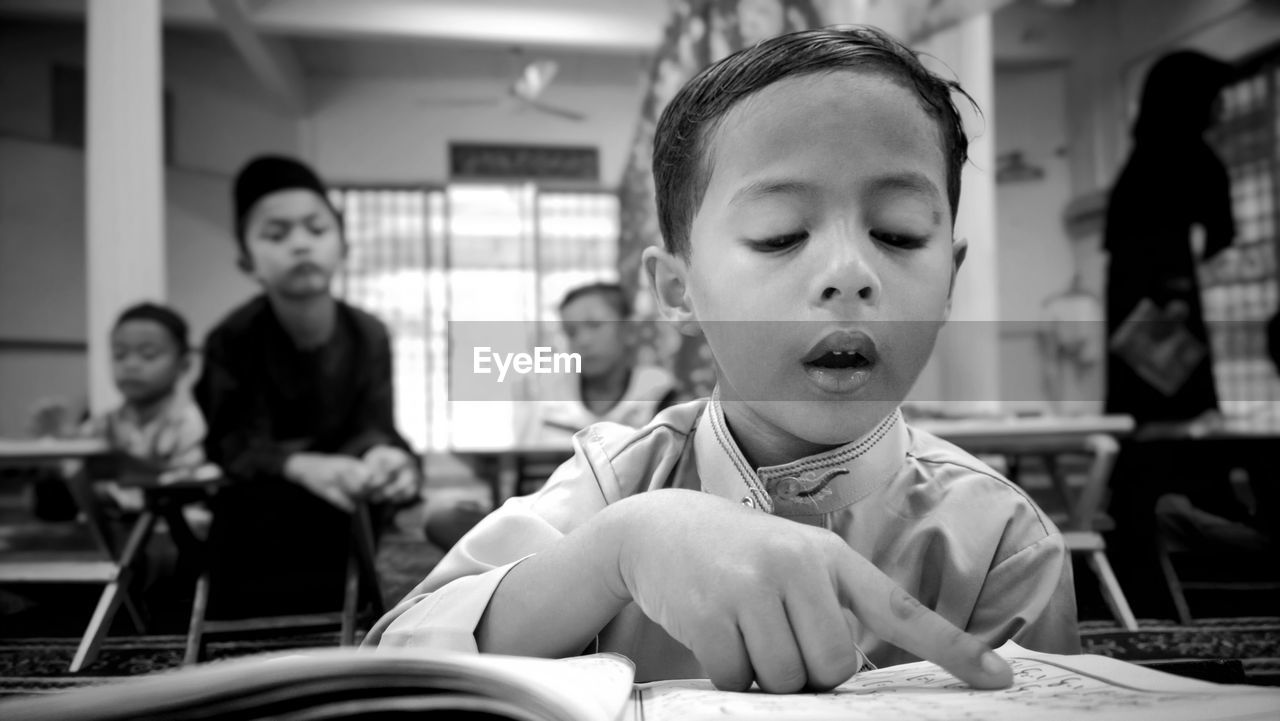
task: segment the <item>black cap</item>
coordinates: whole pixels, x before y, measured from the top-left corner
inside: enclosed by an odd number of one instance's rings
[[[237,240],[243,249],[245,242],[245,233],[248,216],[253,207],[261,198],[275,192],[288,189],[305,189],[315,192],[338,219],[342,218],[328,198],[327,189],[315,172],[308,166],[293,158],[276,155],[263,155],[254,158],[244,165],[236,176],[233,193]]]

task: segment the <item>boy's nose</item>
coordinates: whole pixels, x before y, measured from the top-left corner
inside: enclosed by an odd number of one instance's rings
[[[855,241],[847,241],[838,244],[840,249],[831,257],[827,257],[817,277],[816,289],[817,295],[816,302],[820,305],[828,305],[832,303],[857,303],[874,306],[878,302],[881,290],[879,277],[866,256],[867,251]]]

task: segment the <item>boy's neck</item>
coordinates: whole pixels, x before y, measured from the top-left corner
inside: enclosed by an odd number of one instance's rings
[[[762,421],[758,416],[746,410],[746,404],[741,402],[726,402],[721,398],[721,411],[731,436],[746,460],[754,469],[784,465],[860,441],[875,429],[887,414],[883,415],[861,435],[835,444],[816,443],[787,433]],[[896,412],[896,405],[890,412]]]
[[[161,414],[173,398],[176,392],[176,387],[164,394],[145,401],[126,401],[125,406],[136,419],[139,426],[146,426]]]
[[[582,402],[592,412],[598,414],[608,411],[620,401],[625,394],[631,375],[632,368],[628,365],[621,365],[613,368],[603,375],[592,377],[582,376],[581,388]]]
[[[326,293],[304,298],[292,298],[269,293],[268,298],[282,327],[299,349],[310,349],[319,347],[325,344],[333,334],[336,317],[336,301],[330,294]]]

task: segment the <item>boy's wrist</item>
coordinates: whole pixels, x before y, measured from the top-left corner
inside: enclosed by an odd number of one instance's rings
[[[594,554],[599,566],[595,577],[603,580],[604,586],[611,597],[622,604],[631,602],[633,598],[629,581],[634,551],[633,541],[644,538],[641,530],[644,526],[643,519],[646,504],[638,502],[647,494],[624,499],[608,506],[593,519],[592,538],[585,539],[597,549],[608,549],[608,551]]]

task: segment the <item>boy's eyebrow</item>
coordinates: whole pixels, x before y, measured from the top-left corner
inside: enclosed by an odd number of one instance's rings
[[[805,195],[815,193],[816,189],[814,185],[801,181],[773,180],[761,180],[749,184],[737,190],[729,201],[729,205],[738,205],[763,198],[772,195]]]
[[[942,203],[943,197],[941,190],[927,175],[913,171],[907,171],[873,178],[866,192],[868,196],[876,196],[901,191],[921,196],[932,205],[940,207]],[[934,223],[941,222],[941,215],[940,210],[935,210],[934,216]]]
[[[940,203],[943,197],[940,189],[927,175],[914,171],[905,171],[877,177],[871,180],[867,191],[867,195],[877,195],[885,192],[902,191],[927,196],[931,202]],[[808,182],[789,180],[761,180],[749,184],[736,191],[730,200],[730,205],[736,205],[774,195],[804,195],[818,193],[816,186]]]

